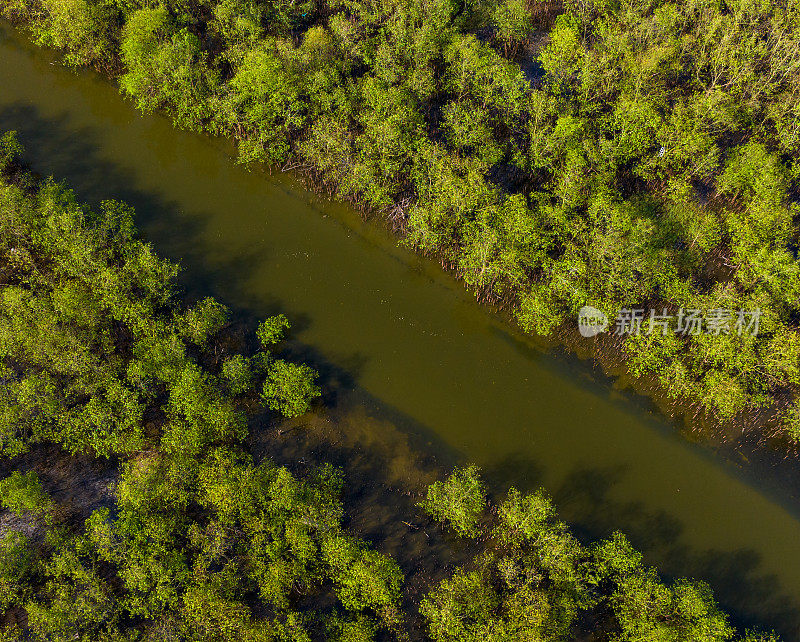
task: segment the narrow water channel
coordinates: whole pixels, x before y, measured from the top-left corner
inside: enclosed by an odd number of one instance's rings
[[[122,198],[137,207],[139,228],[162,255],[182,261],[184,285],[194,294],[215,296],[247,319],[282,311],[294,321],[292,350],[319,368],[334,391],[337,408],[391,423],[443,463],[475,461],[495,486],[544,487],[553,495],[562,516],[593,538],[622,529],[661,571],[673,576],[693,576],[709,581],[723,605],[745,623],[759,621],[775,627],[788,640],[800,640],[800,500],[771,465],[736,463],[682,437],[674,425],[650,410],[647,402],[620,393],[587,363],[541,350],[478,304],[433,263],[404,250],[378,225],[365,223],[351,208],[308,192],[290,175],[269,176],[234,165],[228,143],[178,131],[160,116],[143,117],[117,95],[115,88],[91,73],[64,70],[51,54],[26,44],[8,27],[0,24],[0,130],[18,129],[29,162],[39,171],[68,181],[82,199]]]

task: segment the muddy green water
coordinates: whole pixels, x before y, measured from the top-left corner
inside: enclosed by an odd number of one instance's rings
[[[234,165],[228,143],[177,131],[161,116],[142,117],[97,75],[62,69],[50,53],[26,45],[9,27],[0,24],[0,130],[17,129],[27,150],[25,159],[42,172],[67,180],[83,199],[120,198],[137,206],[139,227],[161,254],[182,261],[184,283],[193,294],[212,294],[248,319],[283,310],[294,322],[292,351],[320,368],[338,411],[379,419],[374,426],[392,425],[445,465],[461,460],[478,463],[495,486],[545,487],[554,496],[562,515],[586,536],[604,536],[616,527],[628,533],[649,561],[671,576],[693,576],[709,580],[722,603],[744,624],[761,621],[777,628],[788,639],[800,639],[800,509],[791,465],[761,461],[742,464],[682,437],[675,425],[653,413],[645,401],[620,393],[587,363],[539,349],[478,304],[434,264],[402,249],[379,225],[364,223],[350,207],[313,195],[289,175],[269,176]]]

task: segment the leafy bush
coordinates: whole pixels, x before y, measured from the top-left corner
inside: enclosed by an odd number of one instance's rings
[[[313,400],[321,395],[321,390],[315,382],[318,375],[315,370],[304,364],[295,364],[280,360],[275,360],[269,366],[266,379],[263,385],[262,397],[270,408],[277,411],[290,418],[300,416],[308,411]]]
[[[485,486],[479,476],[479,469],[473,465],[464,469],[458,468],[443,482],[437,482],[428,488],[427,497],[418,505],[440,522],[447,522],[461,535],[467,537],[477,535],[479,518],[485,507]]]
[[[52,501],[45,492],[36,473],[31,471],[23,474],[15,470],[10,476],[0,480],[0,504],[20,517],[27,513],[38,515],[46,514],[52,508]]]

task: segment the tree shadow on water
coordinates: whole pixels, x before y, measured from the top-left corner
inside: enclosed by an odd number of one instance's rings
[[[425,435],[424,440],[435,440],[434,433],[403,413],[389,407],[359,388],[360,375],[370,356],[361,352],[336,357],[335,361],[321,352],[320,348],[294,338],[316,321],[303,312],[294,310],[292,303],[261,289],[255,296],[243,288],[243,276],[254,273],[269,260],[268,249],[264,243],[254,243],[236,252],[219,252],[208,229],[215,217],[215,211],[198,206],[189,206],[156,189],[142,189],[137,171],[108,160],[109,153],[118,154],[103,138],[103,126],[75,126],[66,110],[58,116],[44,116],[36,106],[24,103],[15,103],[0,107],[0,131],[16,130],[25,149],[23,159],[34,172],[63,181],[74,191],[79,201],[95,207],[103,200],[112,198],[126,202],[136,210],[136,224],[145,240],[152,242],[158,255],[180,262],[182,269],[178,283],[187,299],[194,300],[211,295],[231,308],[232,319],[241,329],[250,350],[256,348],[254,334],[257,323],[268,315],[285,313],[292,325],[288,340],[281,348],[281,356],[306,362],[320,372],[320,382],[326,390],[326,402],[336,406],[340,397],[356,393],[377,412],[390,416],[395,423],[402,424],[411,432]],[[190,135],[169,129],[176,136]]]
[[[663,510],[649,510],[643,502],[614,499],[611,494],[614,487],[624,483],[625,466],[614,466],[602,468],[581,468],[570,473],[553,495],[561,516],[570,522],[575,533],[586,542],[608,537],[616,530],[622,531],[636,548],[645,555],[645,563],[655,566],[666,579],[686,577],[705,581],[710,585],[720,606],[731,615],[733,622],[742,629],[758,625],[776,630],[787,640],[800,639],[800,603],[797,596],[789,595],[777,576],[763,569],[761,557],[757,551],[750,549],[726,550],[702,548],[690,543],[692,526]]]
[[[542,486],[544,478],[544,468],[540,462],[528,456],[518,453],[509,456],[489,466],[484,467],[482,471],[490,486],[490,490],[502,498],[511,486],[523,492],[531,492]]]
[[[235,340],[255,350],[254,328],[261,317],[282,312],[293,322],[289,340],[281,348],[280,355],[310,364],[320,372],[320,382],[325,392],[324,407],[283,432],[266,413],[252,422],[250,447],[257,455],[268,456],[300,473],[315,463],[329,462],[347,470],[344,501],[348,525],[381,548],[396,555],[407,574],[409,599],[437,580],[445,577],[454,564],[464,559],[464,554],[437,525],[432,525],[415,505],[427,484],[437,479],[439,459],[431,458],[417,446],[424,442],[450,463],[458,458],[428,427],[367,393],[359,385],[360,372],[370,357],[359,352],[332,360],[315,347],[293,339],[291,335],[313,323],[309,317],[293,312],[288,304],[277,297],[259,294],[251,306],[237,304],[245,298],[238,276],[251,273],[268,258],[262,246],[234,256],[209,255],[206,226],[213,212],[185,211],[182,204],[157,191],[138,189],[136,171],[105,159],[101,128],[73,126],[67,116],[45,117],[33,106],[20,104],[0,108],[0,131],[16,129],[26,150],[23,159],[36,173],[53,176],[73,189],[79,201],[95,207],[104,199],[113,198],[126,202],[136,209],[136,221],[144,237],[152,242],[158,254],[181,262],[184,271],[180,284],[190,300],[212,295],[224,303],[234,299],[233,319],[242,337]],[[75,489],[87,480],[74,466],[68,470],[74,481],[64,494],[84,499]],[[323,425],[311,430],[304,422],[315,422]],[[61,453],[63,461],[72,461]]]
[[[212,217],[209,212],[185,210],[181,204],[151,190],[138,189],[136,173],[101,156],[102,129],[88,126],[75,126],[65,113],[56,117],[45,117],[33,106],[26,104],[14,104],[0,108],[0,131],[16,130],[25,149],[23,160],[35,173],[65,182],[76,194],[78,200],[94,208],[103,200],[112,199],[123,201],[135,209],[137,226],[143,238],[153,243],[159,255],[179,263],[182,269],[178,281],[187,296],[194,299],[211,294],[224,303],[238,290],[240,281],[238,275],[250,273],[267,259],[266,247],[258,246],[232,256],[215,253],[210,261],[210,248],[204,240],[204,230]],[[258,309],[278,310],[282,302],[276,300],[258,301]]]
[[[354,476],[348,478],[348,505],[357,506],[347,518],[363,534],[397,551],[406,569],[435,569],[440,555],[447,559],[445,543],[417,513],[414,496],[445,462],[448,468],[459,458],[429,428],[359,389],[359,375],[369,358],[366,354],[354,354],[334,362],[315,347],[291,340],[283,351],[292,358],[302,359],[320,371],[333,421],[341,423],[332,439],[313,439],[307,431],[282,440],[276,432],[264,426],[254,432],[254,446],[298,467],[313,456],[346,467]],[[132,204],[144,236],[153,242],[159,254],[180,262],[184,269],[180,282],[192,299],[212,295],[222,302],[237,301],[233,317],[251,330],[260,316],[282,312],[289,316],[296,331],[308,327],[314,321],[293,308],[290,303],[264,293],[248,305],[239,275],[252,273],[267,260],[267,249],[261,245],[231,255],[211,254],[206,232],[211,212],[183,210],[180,203],[162,194],[137,188],[137,175],[100,155],[102,133],[99,128],[74,126],[66,115],[45,118],[33,105],[17,104],[0,108],[0,131],[16,129],[26,150],[24,158],[34,170],[66,181],[80,199],[93,206],[110,197]],[[758,621],[774,627],[789,639],[798,639],[800,628],[797,600],[781,593],[777,578],[762,572],[759,555],[753,550],[726,551],[696,550],[682,542],[688,527],[664,511],[650,511],[640,502],[615,501],[611,496],[612,488],[624,482],[626,470],[622,467],[588,468],[573,471],[553,494],[556,506],[583,539],[606,537],[615,529],[623,530],[653,564],[710,582],[721,604],[743,624]],[[515,485],[527,491],[541,484],[545,473],[541,463],[516,455],[485,471],[488,478],[501,487]],[[442,452],[439,462],[417,461],[421,473],[413,490],[397,481],[412,468],[414,450]],[[370,413],[359,420],[342,417],[361,403]],[[418,448],[413,440],[432,445]],[[428,561],[419,567],[420,557]]]

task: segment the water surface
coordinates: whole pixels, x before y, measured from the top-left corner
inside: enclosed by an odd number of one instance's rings
[[[605,536],[617,527],[627,533],[651,562],[672,576],[693,576],[709,580],[723,605],[736,613],[739,622],[761,621],[778,628],[786,639],[800,639],[800,504],[781,470],[763,464],[738,467],[703,446],[686,441],[671,423],[650,410],[648,403],[619,392],[586,363],[542,350],[477,303],[434,263],[403,250],[379,225],[365,223],[351,208],[308,192],[292,176],[250,172],[232,162],[233,151],[226,142],[178,131],[161,116],[140,116],[111,86],[93,74],[62,69],[50,53],[28,46],[8,26],[0,26],[0,129],[17,129],[27,150],[25,160],[41,172],[67,180],[83,200],[123,199],[137,207],[139,228],[162,255],[182,261],[184,285],[195,295],[211,294],[250,320],[281,311],[294,321],[292,352],[319,367],[338,409],[389,422],[446,465],[465,460],[479,464],[497,488],[513,484],[526,489],[542,485],[554,496],[562,515],[587,536]]]

